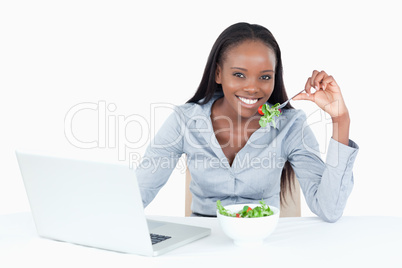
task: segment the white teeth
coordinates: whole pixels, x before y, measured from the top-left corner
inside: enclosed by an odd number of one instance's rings
[[[241,101],[247,104],[254,104],[259,100],[257,99],[249,99],[241,97],[238,97]]]

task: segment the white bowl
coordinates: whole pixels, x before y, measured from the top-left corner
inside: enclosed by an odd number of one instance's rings
[[[227,236],[234,240],[234,244],[238,246],[252,246],[261,245],[265,239],[275,230],[279,217],[279,213],[280,211],[277,207],[269,206],[274,213],[273,215],[263,217],[251,218],[240,218],[221,215],[217,209],[217,217],[221,227]],[[242,210],[245,205],[247,205],[252,208],[260,205],[258,204],[238,204],[234,205],[224,206],[229,211],[237,213],[238,211]]]

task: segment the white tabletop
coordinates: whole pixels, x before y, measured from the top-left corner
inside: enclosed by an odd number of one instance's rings
[[[17,213],[19,214],[0,215],[0,267],[174,267],[206,267],[245,267],[262,264],[267,267],[402,267],[402,217],[344,217],[335,223],[327,223],[315,217],[287,218],[280,218],[278,225],[274,233],[265,240],[264,245],[256,248],[241,248],[234,245],[231,240],[224,235],[216,218],[170,217],[159,217],[153,216],[148,218],[208,227],[212,229],[211,235],[158,257],[146,257],[119,253],[60,242],[39,238],[36,234],[35,227],[30,213]]]

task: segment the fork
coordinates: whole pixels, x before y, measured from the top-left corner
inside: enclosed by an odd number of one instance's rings
[[[304,91],[306,91],[304,89],[298,93],[291,98],[290,98],[286,101],[278,106],[278,109],[280,109],[286,106],[290,100],[291,100],[299,94],[303,92]]]

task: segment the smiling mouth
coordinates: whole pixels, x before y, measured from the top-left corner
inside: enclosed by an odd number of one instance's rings
[[[257,101],[258,101],[262,98],[246,98],[238,96],[236,97],[241,100],[244,103],[250,105],[257,103]]]

